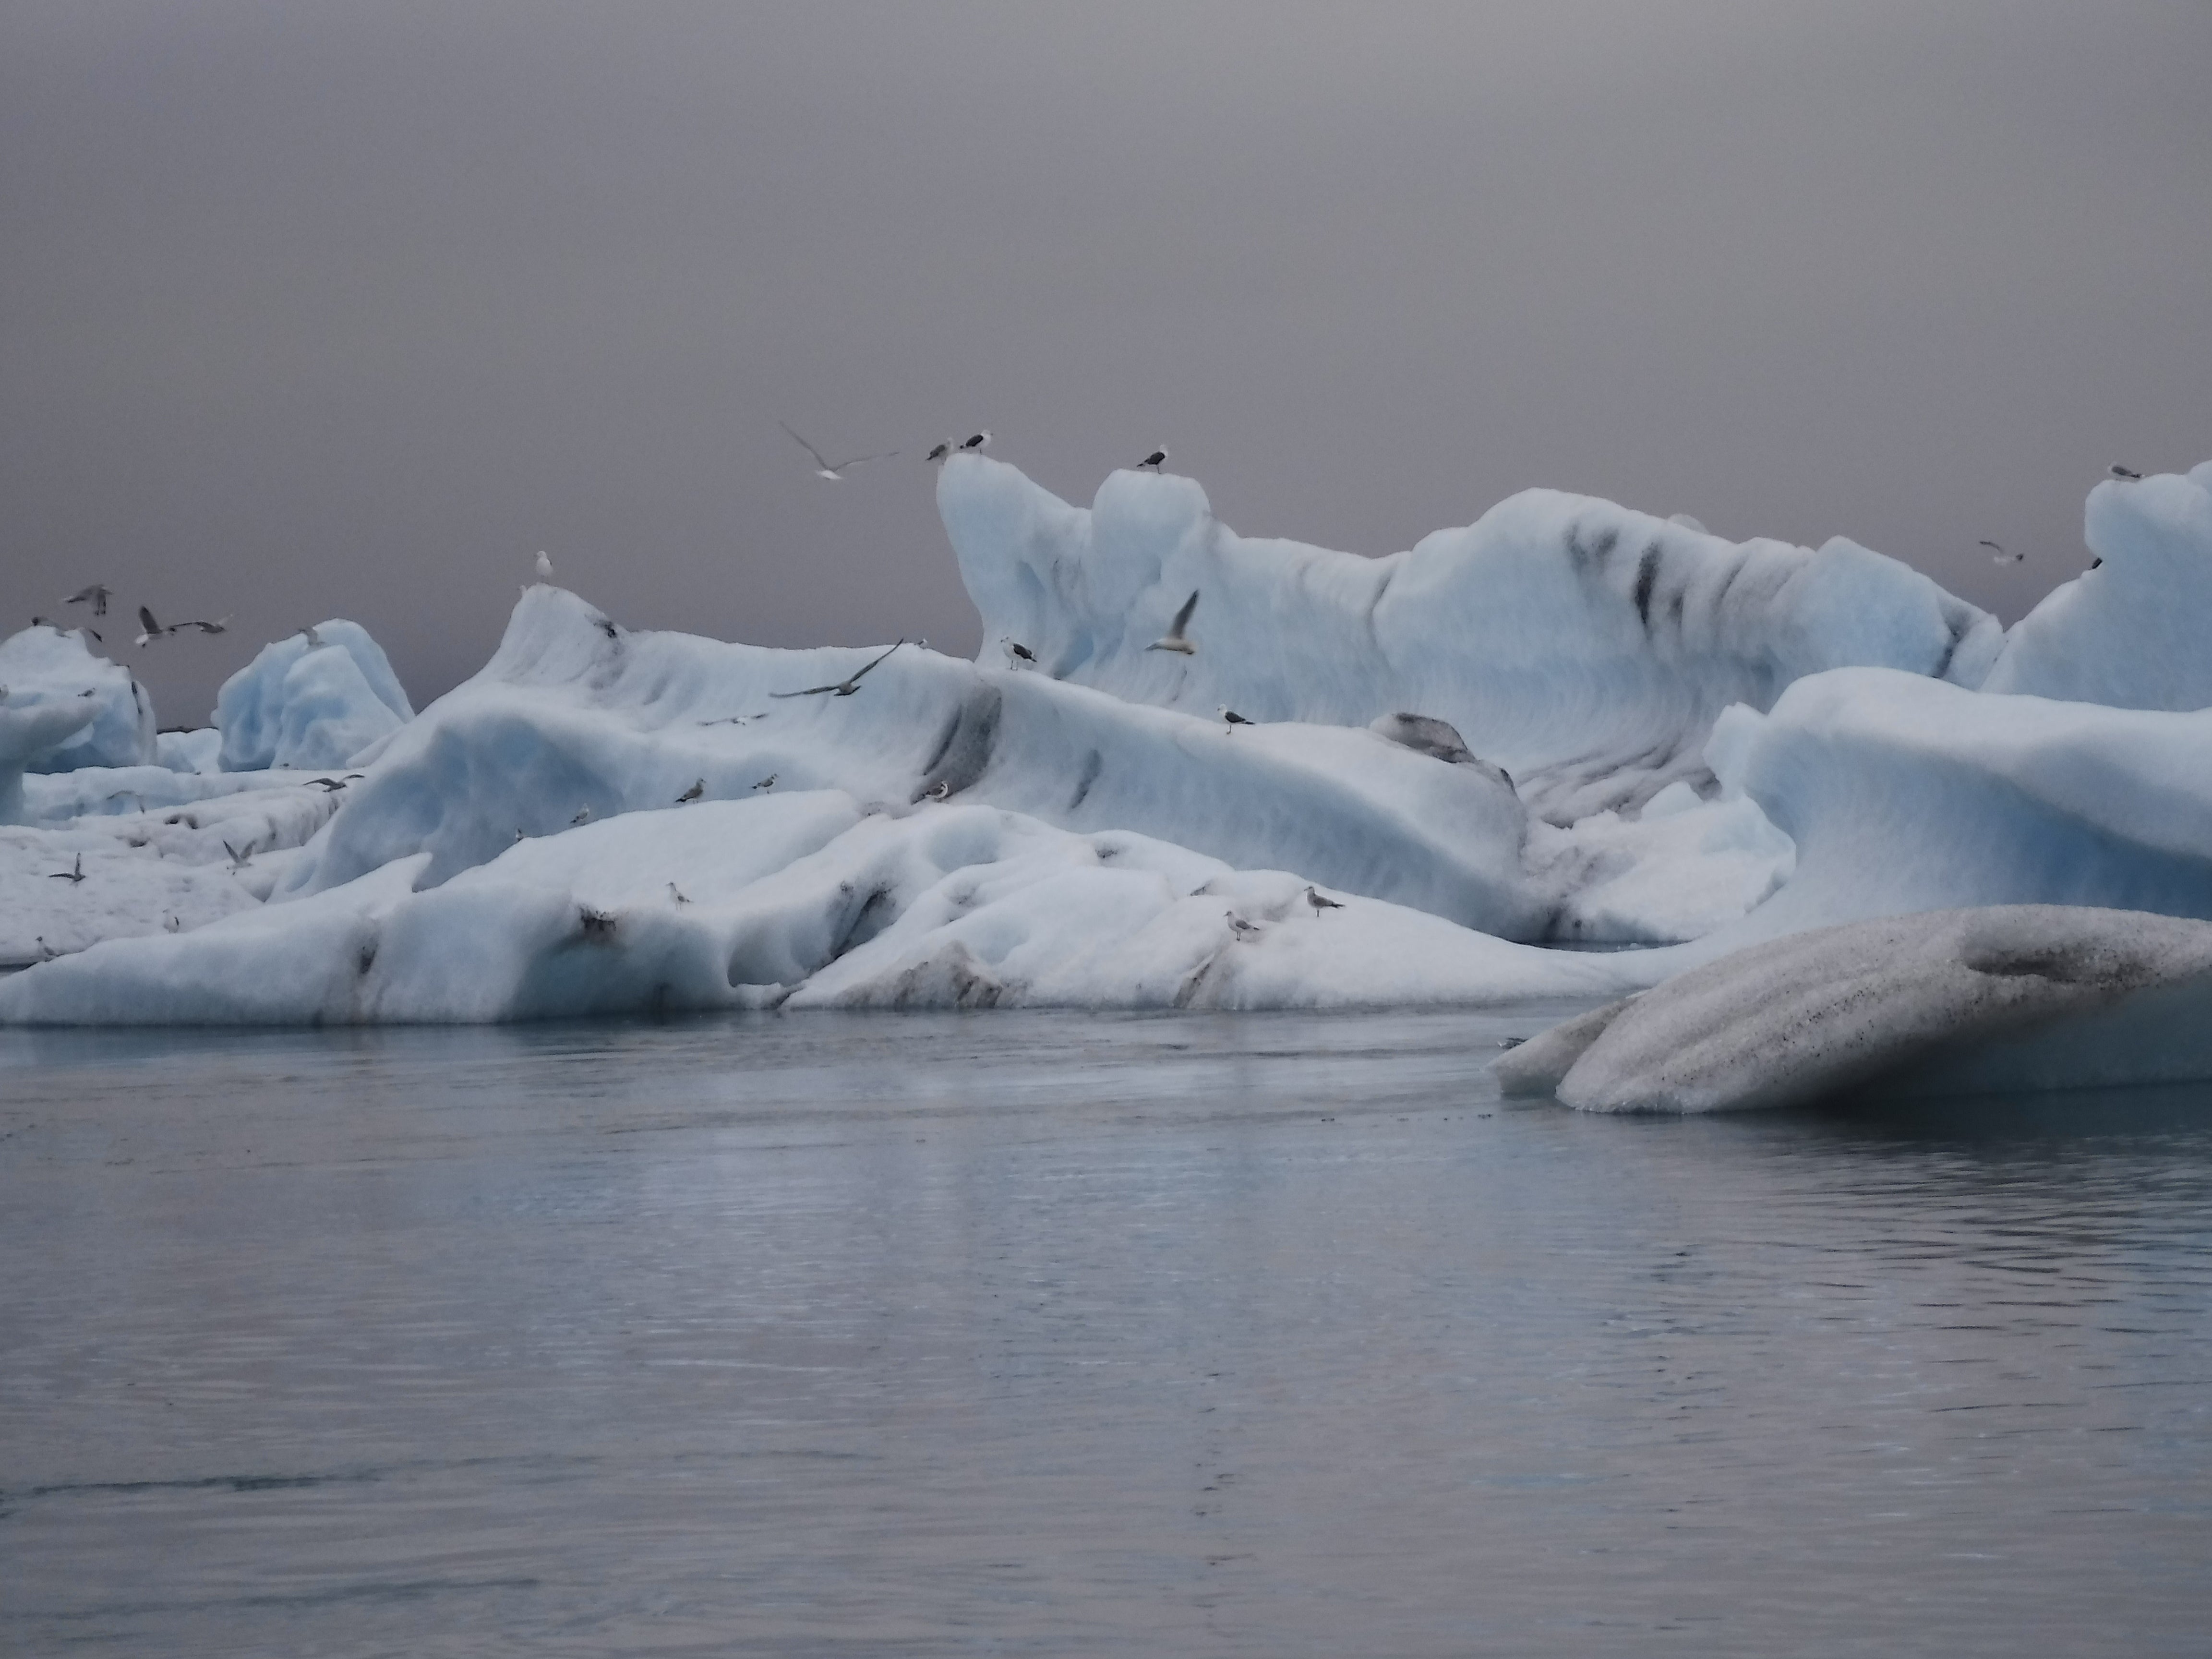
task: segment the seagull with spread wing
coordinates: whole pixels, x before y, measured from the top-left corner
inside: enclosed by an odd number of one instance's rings
[[[787,693],[769,693],[772,697],[787,699],[807,696],[828,694],[841,697],[852,696],[860,688],[860,681],[875,667],[906,642],[902,637],[890,647],[843,681]]]
[[[1176,615],[1165,635],[1145,648],[1149,651],[1168,651],[1188,656],[1195,654],[1196,647],[1186,636],[1186,630],[1200,597],[1199,591],[1194,591]]]
[[[877,459],[887,459],[897,454],[896,451],[861,456],[832,463],[812,444],[785,422],[778,421],[782,429],[810,455],[817,464],[816,475],[831,481],[842,481],[846,471],[853,467]]]

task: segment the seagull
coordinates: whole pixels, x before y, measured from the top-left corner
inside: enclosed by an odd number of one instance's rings
[[[676,798],[676,804],[687,804],[700,799],[704,794],[704,781],[702,777]]]
[[[1239,940],[1247,940],[1259,937],[1262,931],[1261,927],[1232,912],[1225,913],[1229,927],[1233,935]]]
[[[1219,717],[1231,728],[1239,726],[1250,726],[1255,723],[1224,705],[1219,708]]]
[[[926,798],[932,800],[941,802],[948,799],[951,790],[951,786],[949,779],[940,781],[936,787],[927,792]]]
[[[87,586],[64,601],[66,605],[91,604],[94,617],[105,617],[112,591],[102,582],[96,581]]]
[[[519,826],[515,829],[514,839],[514,843],[519,844],[526,838],[525,830]]]
[[[1151,470],[1158,472],[1169,457],[1169,451],[1163,447],[1151,453],[1138,464],[1139,470]]]
[[[772,790],[778,779],[778,774],[773,772],[765,778],[756,781],[750,787],[754,790]]]
[[[2110,476],[2116,479],[2126,481],[2141,481],[2142,475],[2139,472],[2119,465],[2115,464],[2109,468]]]
[[[174,933],[181,932],[181,921],[179,917],[173,914],[165,916],[164,926],[165,932]]]
[[[1991,550],[1993,562],[1999,564],[2015,564],[2022,562],[2026,556],[2025,553],[2009,553],[1999,544],[1992,540],[1982,539],[1977,544]]]
[[[231,859],[231,869],[234,872],[246,867],[256,850],[251,842],[243,851],[232,847],[225,839],[222,843]]]
[[[570,821],[571,827],[584,825],[590,821],[592,816],[591,808],[587,805],[581,807]]]
[[[550,582],[553,578],[553,567],[548,553],[541,549],[535,557],[535,574],[539,582]]]
[[[313,787],[322,788],[327,793],[334,794],[346,787],[346,781],[325,777],[318,777],[305,781],[303,787]]]
[[[782,429],[817,462],[816,476],[832,481],[842,481],[845,471],[876,459],[889,459],[899,452],[884,452],[831,463],[818,449],[785,422],[778,421]]]
[[[164,631],[173,634],[186,629],[197,629],[208,635],[219,635],[225,632],[231,616],[227,616],[216,621],[191,620],[172,624]]]
[[[1195,654],[1195,647],[1185,636],[1186,629],[1200,598],[1199,592],[1194,591],[1176,615],[1166,635],[1145,648],[1148,650],[1164,650],[1188,656]]]
[[[1004,641],[1005,647],[1010,658],[1018,662],[1036,665],[1037,659],[1034,653],[1026,647],[1017,641],[1008,639]]]
[[[993,434],[987,429],[978,432],[962,441],[957,447],[963,453],[978,453],[989,446]]]
[[[161,636],[167,631],[155,620],[149,607],[142,605],[138,609],[137,617],[143,630],[135,641],[137,646],[143,648],[151,639]]]
[[[1313,885],[1310,884],[1305,888],[1305,897],[1317,917],[1325,910],[1346,908],[1343,903],[1320,894]]]
[[[788,693],[769,693],[773,698],[791,698],[815,695],[831,694],[840,697],[851,696],[858,691],[860,680],[906,641],[902,637],[890,647],[843,681]]]
[[[675,903],[681,905],[690,903],[689,899],[672,880],[667,884],[669,891]]]
[[[82,852],[76,854],[74,866],[71,871],[49,873],[49,878],[69,880],[73,885],[81,884],[86,878],[82,866]]]
[[[312,625],[294,630],[294,634],[304,637],[307,650],[319,649],[325,642],[316,627]]]

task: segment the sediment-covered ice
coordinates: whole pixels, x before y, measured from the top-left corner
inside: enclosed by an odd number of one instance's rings
[[[342,767],[414,716],[407,697],[381,648],[363,628],[346,619],[332,619],[270,644],[220,688],[214,720],[222,733],[219,764],[227,771]]]
[[[1508,1094],[1550,1094],[1571,1107],[1594,1111],[1704,1112],[1808,1103],[1872,1088],[1904,1095],[2064,1088],[2212,1078],[2212,924],[2142,913],[2057,906],[2004,906],[1885,918],[1767,941],[1687,971],[1641,994],[1573,1019],[1507,1053],[1495,1068]]]
[[[1468,528],[1435,532],[1410,550],[1375,560],[1285,541],[1240,538],[1218,523],[1194,480],[1125,471],[1109,477],[1089,510],[1070,507],[1009,466],[976,456],[954,456],[939,475],[939,507],[984,624],[986,661],[1013,641],[1036,653],[1042,672],[1134,702],[1209,714],[1224,703],[1255,720],[1360,726],[1401,709],[1449,721],[1477,754],[1509,769],[1529,803],[1557,823],[1641,803],[1675,780],[1705,781],[1702,747],[1714,717],[1732,703],[1765,709],[1793,679],[1838,665],[1871,664],[1976,684],[2002,641],[1997,622],[1902,564],[1838,538],[1817,550],[1762,540],[1739,544],[1605,501],[1540,489],[1514,495]],[[1192,654],[1149,650],[1193,592]]]
[[[125,668],[97,654],[82,632],[39,624],[0,641],[0,687],[6,693],[0,708],[17,711],[47,704],[88,702],[95,714],[76,736],[39,757],[28,769],[36,772],[64,772],[85,766],[128,766],[150,763],[155,755],[155,715],[150,697]]]
[[[2212,620],[2212,462],[2189,473],[2100,483],[2090,492],[2085,511],[2085,538],[2100,563],[2054,590],[2012,629],[1983,690],[2139,708],[2190,710],[2212,707],[2212,649],[2207,648],[2207,623]]]
[[[934,805],[872,810],[842,790],[812,791],[630,813],[514,844],[495,859],[426,887],[434,854],[421,852],[294,902],[245,910],[195,931],[111,942],[0,981],[0,1020],[18,1023],[329,1023],[490,1020],[725,1007],[911,1007],[1057,1005],[1104,1007],[1329,1007],[1602,994],[1650,982],[1656,955],[1577,955],[1512,945],[1407,908],[1336,892],[1337,909],[1316,910],[1299,875],[1234,871],[1217,860],[1130,832],[1071,833],[998,807]]]

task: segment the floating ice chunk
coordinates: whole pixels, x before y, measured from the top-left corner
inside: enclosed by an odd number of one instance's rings
[[[2057,587],[2015,625],[1982,689],[2130,708],[2187,711],[2212,706],[2212,651],[2207,648],[2208,627],[2212,627],[2212,462],[2186,476],[2162,475],[2135,482],[2106,482],[2091,490],[2085,510],[2086,540],[2102,564]]]
[[[0,641],[0,686],[6,689],[5,708],[15,709],[82,700],[93,707],[95,714],[78,736],[48,752],[29,769],[37,772],[64,772],[87,766],[130,766],[152,762],[155,747],[155,716],[150,697],[124,667],[94,653],[82,632],[39,624]]]
[[[437,886],[425,886],[433,855],[422,852],[322,893],[239,914],[191,933],[110,942],[0,981],[0,1021],[16,1023],[288,1023],[495,1020],[716,1007],[1063,1006],[1267,1007],[1469,1002],[1613,994],[1656,978],[1666,952],[1575,956],[1508,944],[1413,910],[1340,893],[1341,909],[1316,914],[1298,876],[1237,871],[1186,849],[1125,832],[1072,833],[996,807],[927,805],[871,813],[844,792],[823,790],[632,812],[520,843]]]
[[[1213,519],[1204,492],[1191,479],[1122,471],[1107,478],[1089,511],[1069,507],[1008,466],[975,456],[953,456],[939,474],[939,506],[988,640],[1021,640],[1047,673],[1135,701],[1204,713],[1224,704],[1255,720],[1359,726],[1408,708],[1451,724],[1473,751],[1510,771],[1524,799],[1559,823],[1609,807],[1633,808],[1675,779],[1705,780],[1701,749],[1714,717],[1732,702],[1765,709],[1793,678],[1846,664],[1876,664],[1974,684],[2002,641],[1996,622],[1903,565],[1838,538],[1817,551],[1765,540],[1737,544],[1601,501],[1538,489],[1500,503],[1470,528],[1436,532],[1410,551],[1373,560],[1297,544],[1238,538]],[[1188,630],[1196,653],[1188,658],[1146,649],[1193,590],[1202,595]]]
[[[1531,861],[1549,863],[1565,896],[1547,937],[1566,942],[1650,945],[1695,940],[1746,916],[1789,880],[1797,861],[1795,845],[1751,799],[1741,796],[1707,803],[1685,782],[1677,781],[1653,798],[1633,820],[1610,811],[1591,815],[1565,831],[1545,825],[1531,840]]]
[[[1905,1095],[2059,1088],[2212,1078],[2212,924],[2137,913],[2051,906],[2010,906],[1881,919],[1767,941],[1695,969],[1639,995],[1571,1020],[1508,1053],[1496,1067],[1507,1094],[1548,1094],[1585,1110],[1697,1112],[1800,1104],[1873,1088]]]
[[[412,718],[412,709],[383,652],[367,631],[350,621],[336,618],[265,646],[250,664],[223,683],[213,720],[222,733],[221,765],[229,772],[277,767],[313,769],[346,766],[360,752]]]
[[[219,772],[222,735],[219,728],[210,726],[189,731],[157,732],[155,763],[177,772],[204,775]]]

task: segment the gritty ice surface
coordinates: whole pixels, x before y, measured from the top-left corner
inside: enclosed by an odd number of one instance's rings
[[[1382,561],[1233,535],[1190,479],[1119,472],[1081,510],[996,463],[963,455],[941,473],[939,506],[988,633],[975,663],[915,646],[783,651],[625,628],[617,616],[549,585],[526,591],[486,667],[416,717],[374,641],[339,621],[272,644],[224,686],[216,731],[161,734],[130,676],[51,629],[9,641],[38,699],[1,708],[0,951],[0,1020],[74,1023],[481,1021],[685,1008],[1003,1006],[1305,1008],[1648,994],[1639,1010],[1703,979],[1788,945],[1773,985],[1824,996],[1823,960],[1893,1015],[1928,985],[1981,985],[1990,933],[1814,934],[1842,923],[2004,905],[2013,962],[2070,963],[2081,929],[2108,909],[2212,919],[2212,708],[2200,708],[2208,473],[2099,487],[2088,515],[2105,566],[2055,595],[2011,634],[1902,564],[1838,538],[1818,550],[1720,538],[1598,501],[1534,491]],[[1957,1031],[1996,1006],[2060,1012],[2140,1021],[2175,977],[2021,970],[1990,995],[1936,998]],[[106,764],[31,771],[79,735],[76,701],[128,738]]]

